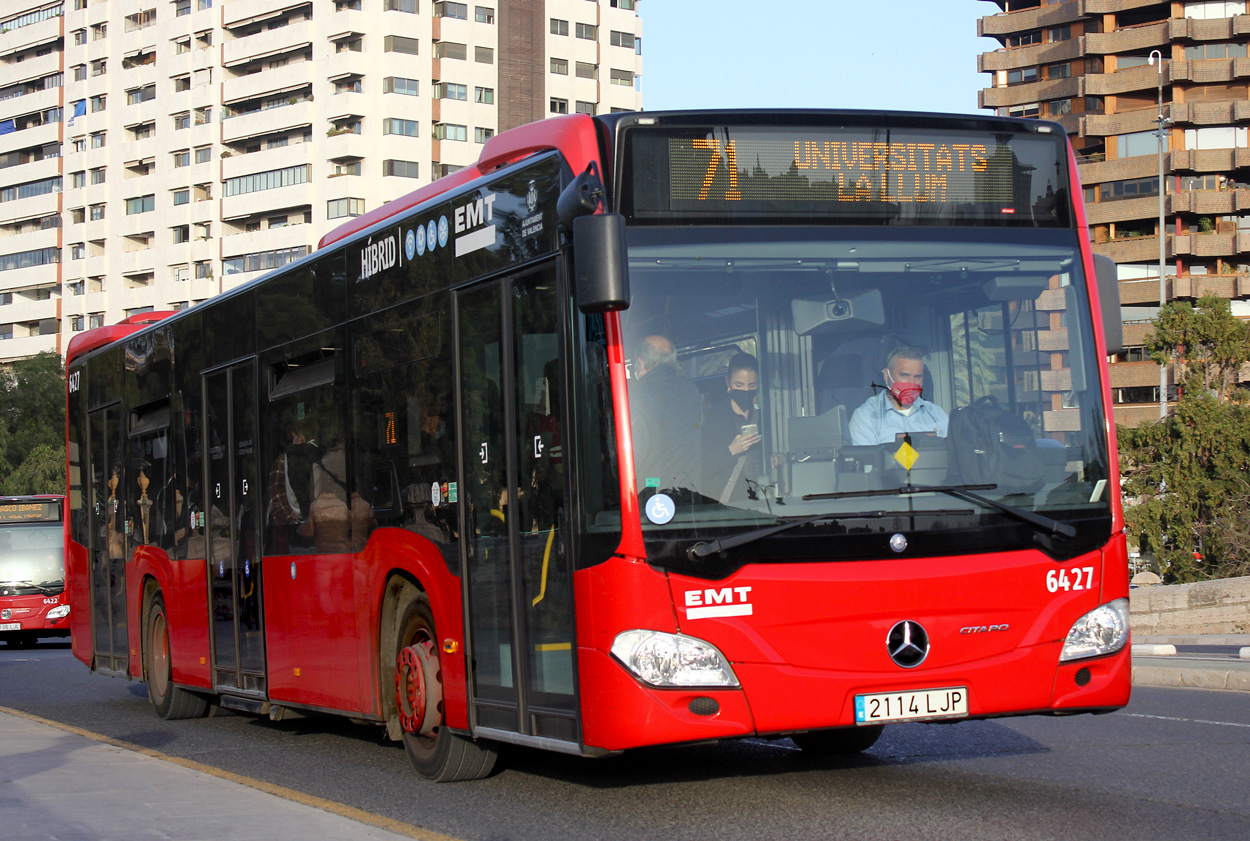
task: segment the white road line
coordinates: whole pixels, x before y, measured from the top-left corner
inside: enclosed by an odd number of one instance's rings
[[[1129,713],[1120,713],[1120,715],[1131,717],[1179,722],[1186,723],[1193,723],[1244,728],[1250,728],[1250,724],[1244,723],[1225,722],[1165,716]]]

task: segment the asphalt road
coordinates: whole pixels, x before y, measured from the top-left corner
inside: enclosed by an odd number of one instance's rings
[[[602,760],[586,760],[518,749],[506,754],[502,770],[483,782],[430,785],[413,776],[401,747],[380,741],[378,730],[326,716],[279,722],[230,713],[196,721],[162,722],[149,709],[143,684],[92,675],[61,645],[45,643],[30,651],[0,647],[0,705],[338,802],[456,838],[501,841],[572,839],[961,839],[1244,839],[1250,815],[1245,757],[1250,754],[1250,694],[1139,687],[1128,709],[1108,716],[1036,717],[937,725],[893,725],[869,753],[843,761],[811,761],[785,741],[757,741],[642,751]]]

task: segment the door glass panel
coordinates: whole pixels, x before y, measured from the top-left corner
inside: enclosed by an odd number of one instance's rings
[[[229,371],[220,371],[205,377],[205,437],[208,454],[206,481],[209,527],[208,553],[214,667],[214,682],[221,685],[236,685],[237,654],[235,648],[235,593],[234,541],[231,517],[231,451],[229,439],[230,406],[229,399]]]
[[[125,670],[128,657],[127,642],[125,568],[127,549],[125,505],[126,488],[118,408],[108,408],[93,413],[90,418],[91,454],[92,563],[91,570],[93,640],[98,666],[107,669]]]
[[[553,269],[517,280],[511,297],[512,307],[515,375],[512,379],[517,421],[518,490],[513,508],[519,535],[519,565],[524,629],[519,638],[526,640],[528,706],[535,711],[543,708],[572,710],[574,694],[571,583],[562,527],[565,515],[563,439],[561,426],[562,382],[559,360],[559,306]]]
[[[517,695],[513,674],[512,587],[507,519],[512,503],[507,488],[506,424],[502,385],[503,343],[499,284],[491,284],[459,296],[459,345],[464,475],[459,491],[463,514],[469,597],[469,625],[472,643],[475,700],[515,707]],[[479,708],[479,721],[492,726],[516,727],[514,712],[497,715]]]
[[[237,575],[240,667],[243,671],[264,674],[264,656],[261,597],[260,556],[257,539],[261,498],[257,479],[255,378],[253,363],[248,363],[231,369],[233,474],[235,496],[231,519],[235,525],[234,547]],[[260,689],[260,684],[245,680],[245,688]]]

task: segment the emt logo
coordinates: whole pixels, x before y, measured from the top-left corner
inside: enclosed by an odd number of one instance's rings
[[[740,616],[753,615],[753,606],[748,600],[752,588],[748,586],[715,589],[691,590],[685,591],[685,599],[686,615],[688,619]]]

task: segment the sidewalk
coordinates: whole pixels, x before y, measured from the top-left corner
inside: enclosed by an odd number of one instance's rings
[[[1179,687],[1250,692],[1250,660],[1239,656],[1242,649],[1250,649],[1250,634],[1227,635],[1183,635],[1134,637],[1132,680],[1135,686]],[[1157,646],[1170,646],[1176,648],[1176,653],[1157,653]],[[1186,650],[1195,647],[1206,649],[1203,653]],[[1219,648],[1219,652],[1210,652],[1215,647]]]
[[[241,777],[189,761],[115,743],[95,735],[22,714],[0,711],[0,835],[7,841],[87,841],[137,841],[141,839],[228,839],[236,841],[308,841],[330,837],[338,841],[397,841],[416,838],[422,841],[455,841],[449,837],[301,793]]]

